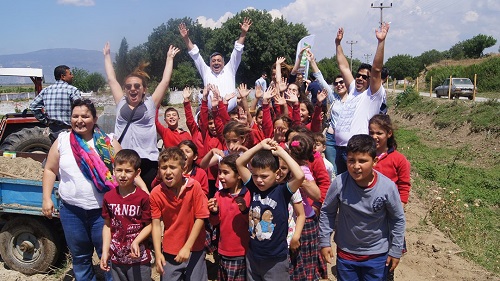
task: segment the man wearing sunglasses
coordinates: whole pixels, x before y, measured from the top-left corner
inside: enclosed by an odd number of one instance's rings
[[[235,78],[237,70],[241,61],[241,56],[243,51],[246,35],[252,23],[251,19],[245,17],[243,21],[240,25],[241,32],[239,37],[234,46],[230,59],[226,65],[222,54],[215,52],[210,56],[209,67],[205,62],[201,56],[200,51],[197,45],[193,44],[189,37],[189,30],[184,23],[181,23],[178,28],[181,36],[187,47],[189,54],[193,60],[203,80],[205,86],[212,84],[217,86],[220,92],[221,97],[224,98],[225,96],[235,92]],[[228,112],[233,110],[237,104],[236,98],[232,98],[228,103]],[[211,102],[211,93],[208,99],[208,105],[210,109],[212,107]]]
[[[50,129],[49,137],[53,143],[61,131],[71,128],[70,122],[71,112],[71,105],[74,100],[81,99],[81,94],[77,87],[71,85],[73,79],[73,75],[69,67],[65,65],[59,65],[54,70],[55,84],[49,86],[43,89],[35,98],[29,107],[39,121],[48,126]]]
[[[338,121],[335,126],[336,152],[336,161],[337,174],[347,171],[346,161],[347,159],[347,153],[346,149],[347,143],[352,136],[358,134],[368,134],[368,122],[371,117],[379,113],[381,106],[386,94],[382,84],[381,73],[383,65],[385,40],[390,27],[388,23],[384,23],[375,32],[378,43],[372,66],[368,64],[361,64],[356,73],[355,78],[353,76],[341,45],[344,33],[343,27],[339,29],[335,40],[337,61],[343,80],[349,91],[348,97],[339,113]]]

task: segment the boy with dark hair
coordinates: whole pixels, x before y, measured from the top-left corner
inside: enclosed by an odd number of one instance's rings
[[[104,195],[102,213],[104,220],[103,235],[103,246],[100,267],[106,271],[111,271],[114,280],[147,280],[151,278],[151,265],[150,267],[151,254],[149,249],[144,241],[151,233],[151,217],[149,195],[134,184],[134,179],[139,176],[140,172],[141,159],[136,151],[129,149],[122,149],[116,155],[114,165],[114,175],[119,185],[117,188],[108,192]],[[111,266],[109,266],[109,260],[111,260]]]
[[[288,223],[288,205],[292,196],[301,185],[304,179],[304,174],[301,168],[281,146],[275,141],[270,139],[265,139],[241,155],[236,161],[239,175],[251,193],[251,199],[249,211],[249,225],[250,237],[249,250],[246,256],[247,260],[247,280],[289,280],[289,268],[287,239]],[[291,179],[287,182],[279,184],[279,162],[277,157],[282,158],[287,164],[292,175]],[[247,167],[248,162],[251,166],[251,172]]]
[[[174,107],[170,107],[165,110],[164,116],[164,120],[167,126],[168,127],[164,127],[162,123],[158,119],[158,109],[156,115],[155,122],[156,128],[158,133],[162,139],[164,147],[168,147],[177,146],[181,141],[186,140],[192,140],[192,137],[189,132],[186,131],[179,127],[179,123],[180,117],[178,112]]]
[[[335,168],[333,164],[328,160],[325,158],[326,144],[326,138],[324,134],[320,132],[317,132],[313,134],[314,143],[314,150],[315,152],[320,154],[323,159],[324,164],[327,171],[329,175],[330,179],[333,179],[336,174]]]
[[[373,169],[376,162],[376,143],[370,135],[354,135],[347,144],[347,162],[348,172],[337,176],[332,183],[320,213],[320,232],[319,236],[321,252],[324,259],[330,263],[333,256],[330,239],[333,229],[335,229],[334,241],[337,245],[337,280],[386,280],[388,270],[393,271],[397,266],[402,253],[405,227],[405,217],[397,188],[391,180]],[[392,262],[391,268],[387,266]]]
[[[156,260],[157,271],[162,274],[162,280],[208,280],[205,259],[204,242],[205,242],[204,219],[209,217],[207,199],[199,183],[195,179],[183,177],[183,172],[186,164],[185,155],[179,147],[168,147],[159,154],[159,173],[163,182],[152,189],[150,197],[152,220],[152,234]],[[161,219],[164,224],[163,242],[161,230]]]

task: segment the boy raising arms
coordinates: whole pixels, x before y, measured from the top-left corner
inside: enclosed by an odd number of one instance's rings
[[[143,242],[151,234],[151,216],[149,199],[149,195],[141,189],[136,187],[133,180],[140,175],[141,158],[136,151],[129,149],[122,149],[116,154],[114,166],[114,175],[119,185],[117,188],[108,192],[104,195],[102,213],[104,220],[103,235],[103,246],[100,266],[103,270],[107,271],[111,270],[113,280],[120,280],[124,281],[135,280],[147,280],[151,279],[151,267],[150,265],[151,255],[150,251]],[[111,260],[111,266],[107,263]]]
[[[405,217],[397,188],[391,180],[373,169],[376,162],[376,143],[369,135],[354,135],[347,143],[347,173],[343,173],[334,179],[321,209],[319,222],[320,228],[319,236],[321,252],[324,259],[330,263],[333,256],[330,240],[331,234],[335,228],[334,240],[337,245],[337,280],[386,280],[388,266],[392,260],[391,272],[395,269],[402,254],[403,240],[405,229]]]
[[[250,236],[249,250],[247,254],[247,280],[289,280],[289,266],[287,241],[288,221],[288,205],[292,196],[301,185],[304,179],[304,174],[301,168],[281,146],[275,141],[270,139],[265,139],[241,155],[236,162],[239,174],[245,185],[251,193],[251,199],[249,213],[251,215],[249,224]],[[278,157],[282,158],[288,166],[292,176],[288,182],[277,184],[279,180],[278,172],[279,168]],[[248,162],[252,166],[252,172],[247,167]]]
[[[199,183],[195,179],[182,177],[185,165],[185,155],[179,147],[170,147],[165,149],[160,153],[158,163],[162,183],[153,188],[150,196],[152,220],[152,235],[155,254],[157,271],[162,274],[162,280],[208,280],[204,247],[205,238],[204,221],[209,215],[207,199]],[[163,242],[162,237],[160,220],[163,220],[164,225]]]

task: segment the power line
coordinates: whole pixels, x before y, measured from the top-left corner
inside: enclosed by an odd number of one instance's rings
[[[354,41],[350,40],[352,41],[347,41],[346,43],[351,45],[350,48],[350,69],[352,72],[352,64],[353,48],[353,44],[359,43],[357,42],[359,41]]]
[[[380,21],[379,23],[381,27],[383,23],[383,9],[388,8],[392,8],[392,3],[390,3],[390,6],[384,6],[382,2],[381,1],[379,6],[374,6],[373,2],[371,5],[371,8],[376,8],[380,9]]]

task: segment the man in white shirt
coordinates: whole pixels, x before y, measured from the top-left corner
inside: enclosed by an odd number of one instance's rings
[[[355,79],[353,76],[346,58],[340,43],[343,38],[344,30],[340,28],[335,39],[337,62],[345,83],[349,88],[349,93],[348,97],[339,113],[339,118],[335,126],[336,151],[336,160],[337,174],[347,171],[347,167],[346,163],[347,155],[346,149],[347,143],[352,136],[358,134],[368,134],[368,122],[370,118],[379,113],[380,108],[386,94],[382,84],[381,73],[383,64],[385,40],[389,29],[389,23],[383,23],[380,29],[376,30],[376,37],[378,41],[377,49],[374,57],[373,66],[367,64],[363,64],[359,67]]]
[[[241,34],[235,44],[230,59],[226,65],[223,56],[217,52],[214,53],[210,56],[209,67],[204,61],[200,54],[199,48],[194,44],[191,41],[189,37],[189,30],[183,22],[179,26],[179,32],[187,47],[189,54],[193,60],[203,80],[205,87],[209,84],[213,84],[217,86],[222,98],[235,92],[236,87],[235,78],[237,70],[241,61],[241,56],[243,51],[246,34],[252,24],[251,18],[244,18],[243,23],[240,23]],[[236,98],[231,98],[228,103],[228,111],[233,110],[237,104]],[[208,105],[211,109],[211,98],[208,98]]]

